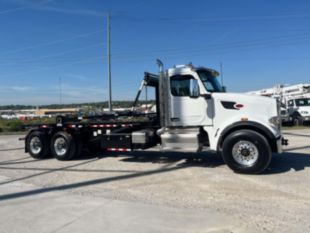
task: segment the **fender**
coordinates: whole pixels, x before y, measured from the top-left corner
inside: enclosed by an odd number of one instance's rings
[[[220,150],[224,140],[230,133],[237,130],[246,129],[250,129],[255,131],[265,136],[268,141],[269,142],[273,152],[277,151],[277,147],[276,142],[281,136],[278,137],[273,134],[267,127],[259,123],[251,121],[239,121],[241,122],[236,122],[228,126],[222,131],[218,141],[217,148],[219,152]]]

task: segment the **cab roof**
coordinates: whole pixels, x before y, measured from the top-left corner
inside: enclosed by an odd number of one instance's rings
[[[209,73],[213,76],[219,76],[219,72],[213,69],[208,68],[201,66],[197,67],[193,66],[190,62],[190,64],[182,65],[176,65],[172,68],[168,69],[169,73],[179,73],[186,70],[199,71],[204,71]]]

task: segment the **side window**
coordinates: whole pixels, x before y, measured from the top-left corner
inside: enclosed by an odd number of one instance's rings
[[[289,100],[291,101],[288,101],[288,106],[293,107],[294,105],[293,100]]]
[[[189,75],[175,75],[177,76],[172,76],[170,79],[170,84],[171,94],[174,96],[189,96],[190,94],[190,80],[195,78]]]

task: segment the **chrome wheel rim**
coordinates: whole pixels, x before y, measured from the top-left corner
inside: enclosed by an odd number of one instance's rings
[[[42,145],[41,141],[39,137],[36,136],[34,137],[30,140],[30,149],[33,154],[38,154],[40,153],[42,149]]]
[[[66,154],[67,150],[67,144],[65,139],[61,137],[60,137],[56,139],[54,143],[54,148],[55,152],[58,156],[62,156]]]
[[[256,145],[249,141],[239,141],[233,146],[232,153],[233,159],[238,163],[244,166],[251,166],[256,163],[257,159],[258,161],[259,154],[258,150],[256,146]]]

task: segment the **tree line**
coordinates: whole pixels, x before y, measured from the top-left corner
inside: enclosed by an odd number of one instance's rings
[[[40,106],[30,105],[4,105],[0,106],[0,110],[20,110],[42,108],[54,109],[69,108],[81,108],[85,107],[98,108],[108,108],[108,101],[104,101],[106,102],[102,102],[82,103],[60,104],[38,105]],[[115,108],[128,108],[132,106],[133,105],[133,101],[113,101],[112,105],[114,109]],[[153,104],[155,103],[154,99],[149,101],[139,101],[139,105],[146,104]]]

